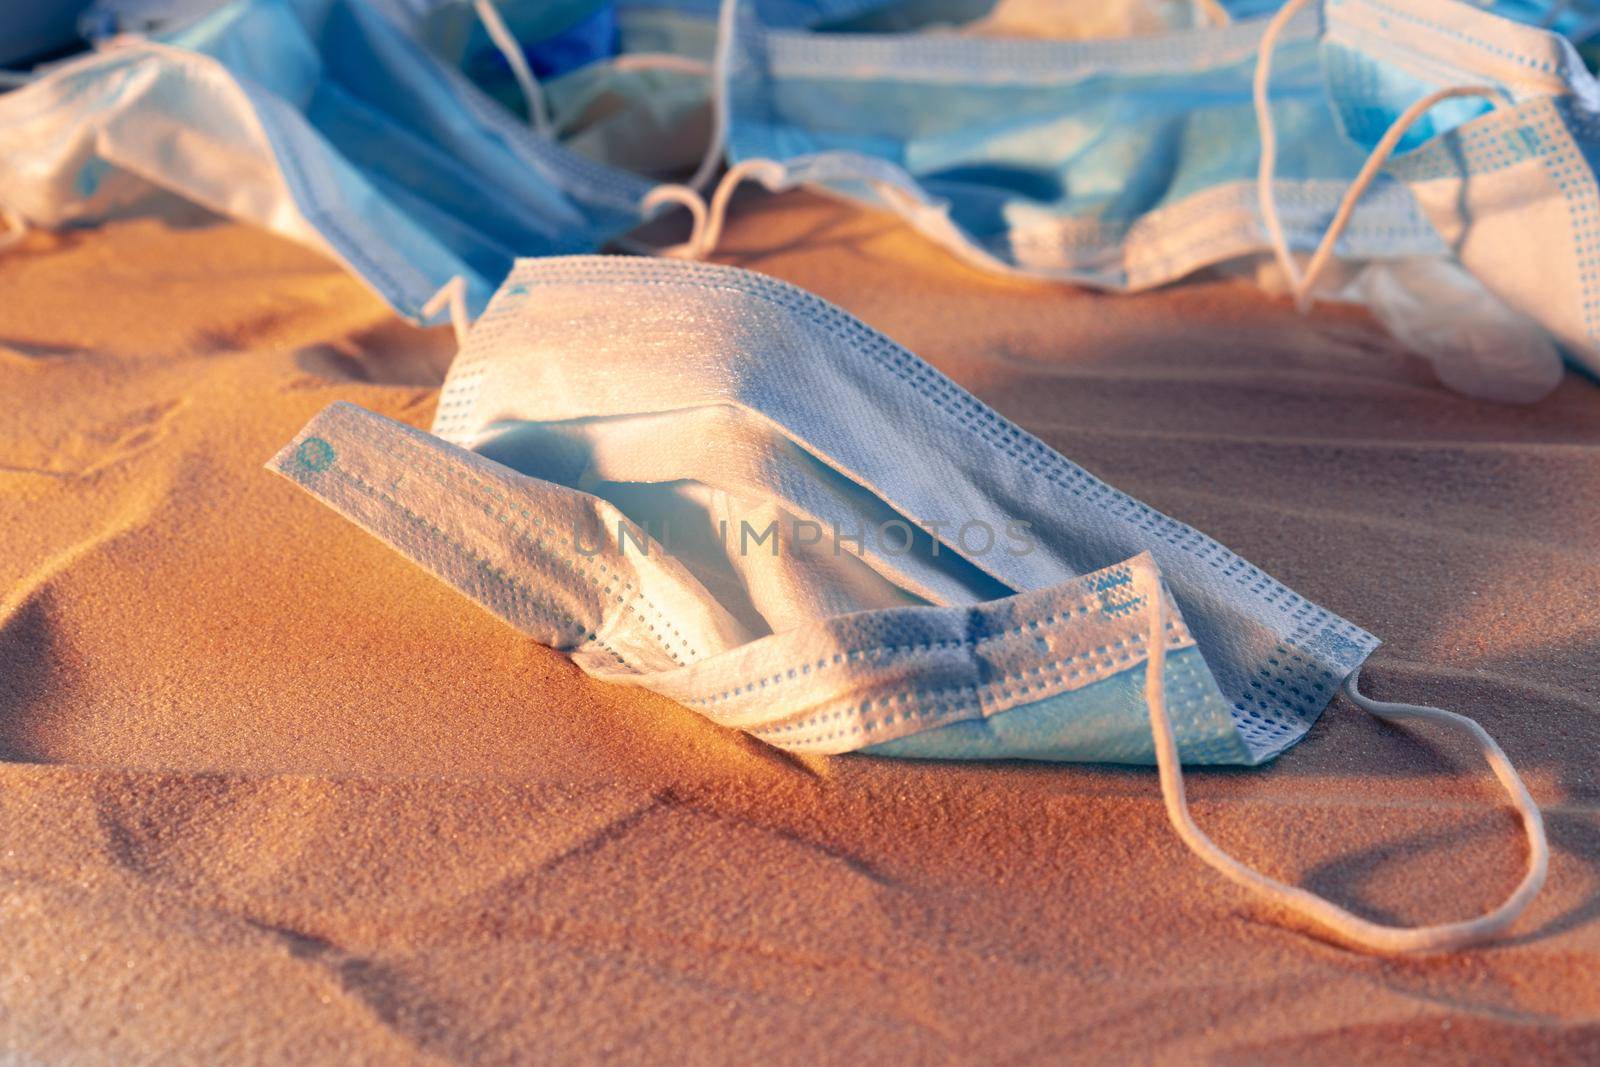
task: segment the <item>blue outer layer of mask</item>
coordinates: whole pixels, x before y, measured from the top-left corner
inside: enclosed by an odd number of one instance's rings
[[[33,221],[53,225],[93,216],[153,185],[320,248],[341,260],[399,312],[415,319],[430,296],[456,274],[466,278],[468,310],[479,311],[516,257],[592,250],[637,223],[637,205],[650,183],[578,156],[533,134],[366,0],[239,0],[160,42],[130,42],[57,69],[34,85],[0,98],[0,199]]]
[[[896,208],[927,233],[984,265],[1112,288],[1139,288],[1164,283],[1199,267],[1267,247],[1255,203],[1259,139],[1250,90],[1261,26],[1256,24],[1132,39],[1073,42],[1003,40],[922,35],[801,34],[763,27],[745,13],[739,24],[729,70],[729,155],[735,160],[766,157],[784,162],[789,182],[816,182]],[[1315,17],[1307,17],[1277,49],[1271,101],[1279,140],[1277,196],[1291,248],[1312,250],[1368,149],[1342,133],[1325,79]],[[1338,247],[1339,254],[1364,258],[1445,254],[1444,244],[1402,186],[1385,178],[1366,196]]]
[[[900,0],[751,0],[762,22],[767,25],[788,28],[813,28],[846,21],[877,10],[901,6]],[[721,0],[618,0],[617,6],[625,16],[632,11],[669,11],[679,15],[715,20]]]

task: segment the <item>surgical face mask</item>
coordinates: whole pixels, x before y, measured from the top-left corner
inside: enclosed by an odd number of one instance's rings
[[[1600,88],[1568,42],[1555,33],[1501,19],[1464,4],[1427,4],[1409,0],[1341,0],[1322,9],[1321,45],[1342,132],[1381,161],[1395,154],[1383,170],[1413,197],[1458,260],[1507,305],[1542,324],[1579,364],[1600,373],[1600,190],[1595,169],[1600,159]]]
[[[415,319],[447,280],[463,277],[467,309],[479,310],[518,256],[592,250],[638,223],[638,204],[651,183],[583,158],[528,130],[365,0],[240,0],[161,41],[129,41],[63,67],[0,99],[0,202],[30,222],[53,226],[100,216],[159,188],[310,245],[343,262],[396,310]]]
[[[812,183],[895,210],[926,235],[980,266],[1116,289],[1139,289],[1173,280],[1204,266],[1271,249],[1302,307],[1308,306],[1318,274],[1332,258],[1369,261],[1458,260],[1505,305],[1483,318],[1490,333],[1532,319],[1592,370],[1600,366],[1587,308],[1585,212],[1596,197],[1588,114],[1600,92],[1562,37],[1459,5],[1435,8],[1405,0],[1342,0],[1312,12],[1292,2],[1270,21],[1140,39],[1067,43],[893,36],[800,34],[763,28],[731,0],[723,8],[718,139],[735,163],[706,210],[687,191],[655,192],[697,210],[696,235],[673,253],[698,258],[714,246],[732,183],[752,177],[772,189]],[[1555,382],[1545,343],[1474,394],[1534,399]],[[1380,306],[1387,321],[1422,305],[1401,291]],[[1553,245],[1560,253],[1553,285],[1545,285],[1539,249]],[[1434,323],[1405,321],[1397,336],[1439,339]],[[1494,99],[1524,102],[1500,117],[1485,115]],[[703,165],[691,185],[703,184],[713,168]],[[1525,117],[1548,111],[1539,130]]]
[[[1392,260],[1332,262],[1318,275],[1308,293],[1318,301],[1362,304],[1404,349],[1429,361],[1439,381],[1454,391],[1479,399],[1508,403],[1531,403],[1547,395],[1562,381],[1562,356],[1542,325],[1509,307],[1459,264],[1445,257]],[[1300,297],[1304,292],[1271,254],[1263,254],[1220,266],[1217,273],[1251,280],[1270,296]]]
[[[407,33],[505,107],[526,110],[527,118],[543,131],[545,127],[541,83],[614,55],[618,47],[615,5],[609,0],[370,0]]]
[[[711,60],[717,41],[717,0],[684,0],[637,2],[623,0],[615,5],[616,54],[598,57],[585,65],[550,71],[531,92],[525,85],[524,96],[541,96],[546,129],[572,151],[611,166],[665,180],[690,173],[703,161],[710,130]],[[800,29],[843,22],[884,6],[887,0],[761,0],[757,4],[764,23]],[[392,4],[419,0],[384,0]]]
[[[817,184],[898,211],[923,233],[983,267],[1123,290],[1146,288],[1268,246],[1256,205],[1258,139],[1252,82],[1263,26],[1246,24],[1137,38],[1067,42],[918,35],[898,36],[801,34],[768,28],[731,3],[725,108],[727,153],[731,162],[773,160],[782,166],[760,178],[770,185]],[[1290,249],[1312,251],[1367,151],[1340,132],[1326,89],[1314,18],[1301,19],[1277,50],[1271,108],[1281,147],[1274,189]],[[1372,190],[1341,235],[1340,254],[1366,259],[1447,254],[1447,247],[1404,189],[1389,181]]]
[[[1506,19],[1551,30],[1573,40],[1575,44],[1591,38],[1600,28],[1597,18],[1600,12],[1589,0],[1466,0],[1474,7]],[[1218,5],[1232,20],[1239,21],[1270,17],[1286,6],[1283,0],[1217,0]]]
[[[1378,642],[1370,634],[1303,598],[1211,539],[1098,481],[912,355],[834,306],[786,284],[735,269],[661,260],[580,257],[521,262],[472,330],[443,387],[432,436],[342,403],[322,413],[272,461],[271,467],[540,642],[563,651],[594,677],[660,692],[716,722],[791,751],[953,759],[1012,757],[1158,764],[1175,826],[1218,869],[1367,947],[1395,950],[1448,947],[1501,928],[1537,889],[1544,863],[1537,811],[1513,773],[1507,781],[1533,839],[1528,880],[1506,906],[1471,928],[1388,931],[1250,873],[1220,854],[1186,815],[1178,762],[1257,765],[1298,741]]]
[[[618,53],[542,85],[552,118],[551,127],[569,147],[591,158],[662,179],[691,172],[703,159],[707,135],[712,57],[717,45],[718,0],[678,0],[668,3],[623,1],[617,5]],[[1065,4],[1056,0],[836,0],[829,2],[756,2],[751,5],[763,26],[796,31],[850,33],[908,32],[1016,35],[1062,38],[1085,38],[1161,32],[1228,17],[1213,0],[1074,0]]]

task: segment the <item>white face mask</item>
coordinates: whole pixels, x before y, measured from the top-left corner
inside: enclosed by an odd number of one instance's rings
[[[1355,88],[1341,108],[1341,120],[1352,137],[1381,146],[1380,134],[1406,131],[1408,112],[1417,111],[1417,130],[1395,147],[1402,150],[1442,128],[1444,132],[1389,162],[1386,172],[1403,183],[1461,263],[1511,307],[1542,324],[1580,364],[1600,374],[1600,191],[1595,166],[1600,157],[1600,88],[1569,42],[1553,32],[1500,19],[1464,4],[1429,5],[1409,0],[1352,0],[1330,9],[1323,47],[1340,82]],[[1404,48],[1370,49],[1370,26],[1404,25]],[[1469,106],[1484,113],[1460,121],[1450,110]]]
[[[957,758],[1016,757],[1159,764],[1175,824],[1201,855],[1237,879],[1183,810],[1178,754],[1189,763],[1259,764],[1298,740],[1378,642],[1370,634],[1302,598],[1201,533],[1152,510],[1078,468],[907,351],[832,305],[782,282],[730,268],[658,260],[579,257],[521,261],[471,332],[446,381],[431,436],[341,403],[321,414],[273,462],[274,468],[539,641],[567,652],[593,676],[656,690],[716,721],[793,751]],[[1540,838],[1520,897],[1472,930],[1388,931],[1345,915],[1318,920],[1371,947],[1398,949],[1455,945],[1508,923],[1543,878]],[[1520,791],[1532,835],[1538,813]]]

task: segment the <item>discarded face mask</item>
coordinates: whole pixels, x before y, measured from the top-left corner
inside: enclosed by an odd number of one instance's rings
[[[1362,302],[1398,341],[1430,361],[1439,379],[1453,390],[1475,398],[1512,403],[1529,403],[1546,395],[1558,385],[1562,375],[1561,355],[1541,325],[1506,305],[1461,266],[1450,260],[1400,260],[1371,263],[1361,270],[1346,289],[1344,298]]]
[[[1257,129],[1252,80],[1264,28],[1261,23],[1205,28],[1150,37],[1072,41],[1016,40],[929,34],[882,35],[798,33],[762,26],[744,5],[730,0],[724,10],[724,48],[719,55],[720,114],[732,173],[775,187],[814,184],[897,211],[921,232],[983,268],[1132,291],[1166,283],[1206,266],[1270,247],[1257,208]],[[1306,16],[1277,52],[1272,104],[1283,162],[1273,188],[1291,250],[1313,249],[1368,152],[1340,133],[1327,98],[1314,17]],[[1449,254],[1447,248],[1404,188],[1386,181],[1365,198],[1341,235],[1340,253],[1361,258]]]
[[[1370,261],[1337,261],[1321,271],[1311,295],[1318,301],[1361,304],[1407,350],[1428,360],[1440,382],[1455,391],[1474,398],[1504,403],[1532,403],[1551,393],[1563,376],[1562,356],[1542,325],[1508,306],[1457,262],[1442,257]],[[1220,275],[1247,278],[1271,296],[1299,295],[1273,255],[1264,253],[1218,267]]]
[[[344,403],[323,411],[269,465],[534,639],[564,652],[595,678],[652,689],[715,721],[792,751],[957,759],[1012,757],[1158,764],[1172,822],[1194,850],[1227,875],[1368,949],[1410,952],[1460,946],[1504,928],[1539,888],[1547,858],[1537,809],[1498,748],[1474,723],[1439,710],[1375,704],[1355,692],[1356,673],[1377,639],[1304,599],[1209,538],[1096,480],[899,346],[832,305],[784,283],[736,269],[665,260],[576,257],[521,262],[472,330],[444,385],[432,436]],[[1257,765],[1302,738],[1339,687],[1377,714],[1445,720],[1471,731],[1520,809],[1530,840],[1529,875],[1507,903],[1481,920],[1411,931],[1381,927],[1248,871],[1218,851],[1187,817],[1178,762]]]
[[[383,11],[407,34],[508,109],[525,109],[528,121],[541,133],[551,133],[542,82],[613,56],[619,47],[614,0],[367,0]]]
[[[1568,41],[1554,32],[1496,17],[1462,3],[1428,4],[1410,0],[1340,0],[1325,7],[1322,46],[1343,132],[1372,150],[1372,162],[1381,164],[1391,152],[1403,152],[1384,167],[1413,196],[1461,264],[1512,309],[1542,324],[1578,365],[1600,374],[1600,275],[1592,268],[1600,239],[1600,187],[1594,165],[1600,157],[1600,87]],[[1292,0],[1274,21],[1280,24],[1307,0]],[[1287,259],[1281,242],[1273,242],[1280,261]]]
[[[1580,363],[1600,371],[1600,273],[1586,271],[1600,196],[1591,159],[1600,157],[1600,88],[1562,36],[1459,4],[1405,0],[1330,0],[1313,11],[1295,0],[1270,19],[1143,38],[1065,42],[920,35],[813,34],[764,27],[735,0],[726,0],[716,70],[719,138],[712,145],[733,163],[723,185],[751,178],[774,190],[807,183],[897,211],[922,233],[983,268],[1122,290],[1149,288],[1238,256],[1272,249],[1306,307],[1318,272],[1332,259],[1457,259],[1509,306],[1541,324]],[[678,256],[704,257],[715,244],[730,189],[719,188]]]
[[[437,59],[367,0],[238,0],[160,41],[130,40],[57,68],[30,85],[0,97],[0,204],[30,223],[53,227],[104,216],[161,189],[316,248],[343,263],[400,313],[421,320],[428,300],[452,277],[464,277],[466,307],[476,313],[519,256],[591,251],[639,222],[639,204],[651,183],[584,158],[536,134]]]

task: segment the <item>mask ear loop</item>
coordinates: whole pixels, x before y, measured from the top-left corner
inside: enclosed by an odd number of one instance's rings
[[[1374,701],[1356,691],[1358,672],[1353,673],[1343,686],[1347,696],[1365,710],[1386,720],[1423,719],[1461,729],[1477,744],[1520,816],[1528,839],[1529,859],[1527,872],[1515,890],[1495,909],[1475,919],[1421,927],[1394,927],[1367,921],[1309,891],[1273,880],[1243,865],[1218,847],[1194,822],[1187,805],[1178,747],[1165,705],[1165,606],[1159,575],[1151,561],[1134,561],[1150,609],[1145,692],[1163,797],[1170,822],[1180,838],[1203,861],[1246,890],[1290,912],[1298,914],[1351,945],[1379,954],[1426,953],[1459,949],[1493,938],[1519,917],[1544,884],[1548,866],[1548,846],[1539,809],[1501,748],[1474,720],[1438,708]]]
[[[474,9],[495,47],[507,62],[523,96],[530,122],[537,133],[547,137],[552,135],[553,127],[540,86],[528,64],[520,46],[497,10],[494,0],[473,0]]]
[[[462,276],[456,275],[443,285],[423,306],[422,313],[425,318],[431,318],[447,307],[458,350],[465,345],[471,322],[467,314],[465,302],[466,284]]]
[[[1361,169],[1348,188],[1303,274],[1290,253],[1275,201],[1276,135],[1268,100],[1273,51],[1283,28],[1310,0],[1289,0],[1270,21],[1261,38],[1253,85],[1253,98],[1261,145],[1257,187],[1258,204],[1274,256],[1283,271],[1299,313],[1310,311],[1313,286],[1333,254],[1334,246],[1347,227],[1357,205],[1410,127],[1438,102],[1458,97],[1498,98],[1500,91],[1486,86],[1458,86],[1439,89],[1414,102],[1399,115],[1371,151]]]
[[[769,159],[756,158],[743,161],[727,171],[717,185],[708,208],[703,197],[687,186],[673,184],[657,186],[641,202],[641,211],[648,212],[664,203],[679,204],[689,209],[693,217],[693,227],[689,241],[660,250],[658,254],[673,258],[703,260],[715,250],[723,231],[731,197],[741,183],[752,177],[773,192],[781,186],[786,172],[782,164]]]
[[[692,231],[687,242],[657,250],[627,238],[618,242],[624,248],[646,254],[656,254],[673,258],[702,259],[710,254],[720,236],[731,187],[724,193],[734,172],[724,175],[708,205],[703,190],[721,162],[726,142],[726,81],[730,59],[737,0],[721,0],[712,62],[709,70],[711,123],[710,141],[693,175],[683,183],[664,183],[654,187],[639,203],[640,216],[648,217],[665,204],[684,206],[692,215]]]
[[[728,120],[728,85],[738,0],[721,0],[718,16],[717,34],[710,74],[711,80],[710,93],[711,126],[710,137],[705,154],[693,175],[685,184],[696,192],[704,192],[721,161],[726,147]]]
[[[723,175],[712,194],[708,205],[702,191],[721,163],[726,145],[728,118],[728,82],[738,0],[721,0],[711,76],[712,137],[695,174],[682,184],[659,184],[640,201],[640,212],[646,216],[664,204],[677,204],[690,210],[693,223],[690,240],[655,252],[671,258],[702,260],[708,257],[719,243],[731,197],[741,183],[752,176],[773,192],[782,186],[787,171],[780,162],[758,157],[734,165]],[[623,247],[644,251],[637,242],[625,242]]]

